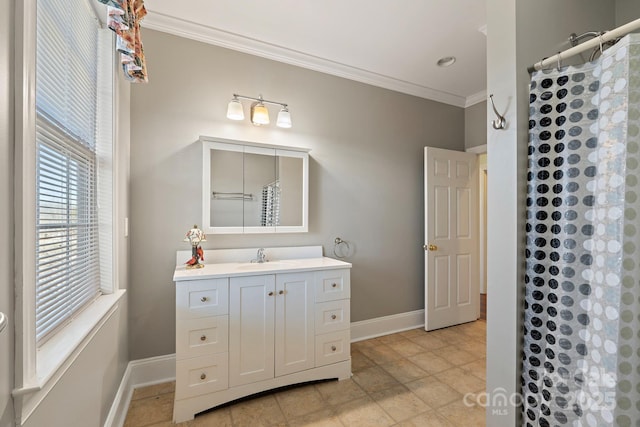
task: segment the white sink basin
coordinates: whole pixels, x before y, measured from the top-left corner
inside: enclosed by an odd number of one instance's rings
[[[262,263],[246,263],[238,265],[237,268],[238,270],[249,271],[253,271],[272,270],[279,269],[288,268],[295,265],[295,261],[280,260],[276,261],[270,261]]]

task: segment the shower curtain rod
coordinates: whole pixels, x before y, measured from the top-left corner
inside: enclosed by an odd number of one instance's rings
[[[570,48],[557,54],[542,60],[529,67],[528,70],[530,73],[557,64],[563,60],[586,51],[600,46],[600,43],[605,43],[625,35],[638,29],[640,29],[640,19],[637,19],[626,24],[606,32],[600,37],[596,37],[578,45]]]

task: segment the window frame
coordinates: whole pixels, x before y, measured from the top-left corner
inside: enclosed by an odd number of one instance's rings
[[[38,348],[36,344],[35,313],[35,293],[36,273],[33,258],[36,248],[36,113],[35,99],[36,49],[36,16],[37,0],[25,0],[15,3],[15,119],[14,186],[15,232],[14,250],[15,254],[15,387],[13,394],[17,426],[24,423],[104,325],[118,309],[120,300],[125,293],[118,283],[118,214],[119,187],[117,182],[118,158],[117,140],[118,86],[116,58],[113,59],[112,90],[112,162],[111,169],[112,177],[111,212],[113,220],[111,225],[112,269],[112,283],[100,285],[109,292],[100,296],[67,325]],[[98,16],[106,16],[105,8],[96,1],[87,0]]]

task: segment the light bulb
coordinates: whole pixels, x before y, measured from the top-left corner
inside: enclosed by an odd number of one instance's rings
[[[259,103],[253,103],[251,109],[251,120],[254,125],[266,125],[270,123],[268,111],[265,105],[261,102]]]
[[[292,126],[291,116],[289,111],[287,107],[283,107],[280,111],[278,115],[277,122],[277,126],[283,128],[291,128]]]
[[[227,118],[234,120],[243,120],[244,118],[243,106],[236,97],[229,102],[227,112]]]

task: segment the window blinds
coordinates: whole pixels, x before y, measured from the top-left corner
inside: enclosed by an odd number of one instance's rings
[[[110,125],[106,137],[97,130],[105,128],[103,119],[97,114],[105,106],[104,96],[111,97],[111,80],[108,61],[100,60],[100,54],[110,56],[110,36],[104,35],[92,10],[85,0],[42,0],[37,2],[36,97],[36,286],[36,341],[40,344],[54,331],[100,294],[101,282],[98,202],[99,194],[97,146],[103,141],[111,139]]]

